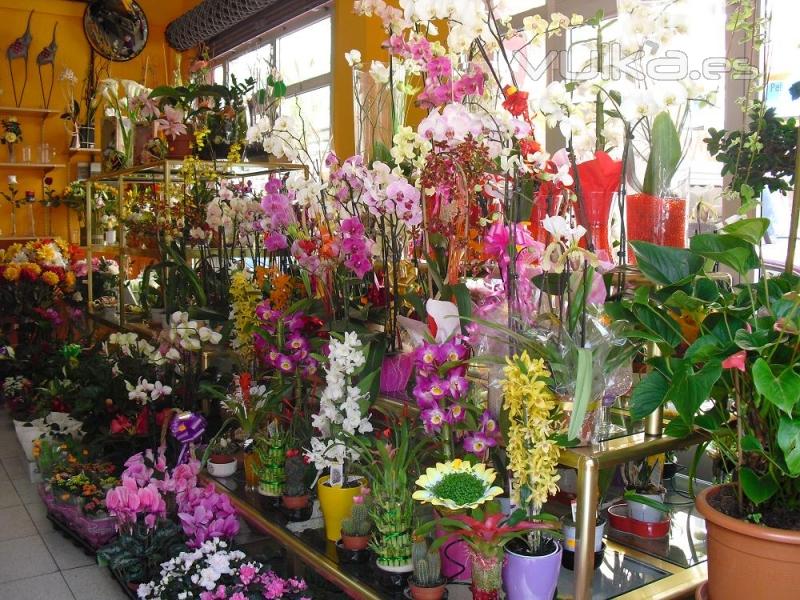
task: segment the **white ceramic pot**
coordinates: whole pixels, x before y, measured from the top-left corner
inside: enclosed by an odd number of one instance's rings
[[[564,548],[572,552],[576,551],[577,541],[577,535],[576,524],[570,519],[562,522],[562,530],[564,537]],[[600,518],[595,528],[594,549],[595,553],[601,551],[603,540],[606,524],[606,519]]]
[[[655,523],[661,522],[664,517],[664,513],[659,510],[638,502],[629,499],[627,500],[628,508],[628,515],[632,518],[642,522]],[[636,494],[646,498],[660,502],[664,502],[664,492],[656,494]]]
[[[105,243],[108,245],[115,245],[117,241],[117,230],[114,229],[105,231]]]
[[[47,432],[44,428],[42,419],[38,419],[31,422],[30,426],[24,425],[20,426],[16,431],[18,439],[29,462],[34,460],[33,451],[33,442]]]
[[[237,462],[235,459],[225,463],[216,463],[209,460],[207,464],[207,469],[210,474],[215,477],[221,477],[221,478],[233,476],[237,470]]]

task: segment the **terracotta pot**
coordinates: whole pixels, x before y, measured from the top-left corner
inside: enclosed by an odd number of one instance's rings
[[[713,600],[730,600],[738,598],[768,598],[772,600],[789,600],[798,598],[797,582],[800,569],[800,531],[784,530],[757,525],[727,516],[713,508],[707,501],[716,496],[724,486],[715,486],[701,492],[696,501],[697,509],[706,520],[708,565],[708,599]]]
[[[300,510],[308,506],[310,496],[308,494],[301,496],[282,496],[282,502],[285,508],[289,510]]]
[[[167,142],[168,148],[166,157],[169,159],[182,159],[192,154],[192,144],[194,139],[194,135],[191,129],[186,134],[177,135],[174,139],[167,137]]]
[[[409,580],[409,585],[411,596],[413,600],[440,600],[444,595],[447,586],[443,583],[434,587],[423,587],[415,585],[412,580]]]
[[[699,586],[695,591],[695,596],[694,596],[696,600],[708,600],[708,582],[705,582]]]
[[[369,542],[371,537],[370,535],[362,536],[351,536],[342,534],[341,538],[343,547],[348,550],[357,551],[365,550],[369,546]]]

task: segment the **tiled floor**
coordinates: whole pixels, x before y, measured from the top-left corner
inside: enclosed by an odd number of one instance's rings
[[[46,512],[34,485],[29,482],[27,462],[15,435],[12,421],[4,409],[0,409],[0,600],[114,600],[126,598],[106,569],[96,565],[94,557],[86,554],[55,530],[46,517]]]

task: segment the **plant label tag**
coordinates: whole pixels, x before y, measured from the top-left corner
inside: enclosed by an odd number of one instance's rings
[[[342,487],[344,482],[343,464],[333,464],[330,466],[330,470],[329,485],[332,487]]]

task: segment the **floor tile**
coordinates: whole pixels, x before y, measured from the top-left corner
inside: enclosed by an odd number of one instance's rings
[[[7,475],[11,479],[17,479],[26,478],[29,476],[29,472],[27,464],[27,461],[24,456],[18,456],[16,457],[10,457],[2,459],[3,466]]]
[[[78,547],[69,539],[57,531],[49,531],[41,536],[54,559],[58,567],[62,571],[96,564],[96,559],[94,555],[87,555],[83,549]]]
[[[31,578],[0,584],[0,598],[27,600],[74,600],[74,597],[61,574],[56,572]]]
[[[77,600],[123,600],[127,598],[111,575],[107,568],[95,565],[63,571],[62,574],[73,594]]]
[[[9,436],[5,436],[4,439],[0,439],[0,458],[6,459],[4,458],[16,457],[24,453],[15,436],[13,438]]]
[[[0,509],[23,504],[10,480],[0,480]]]
[[[24,505],[27,512],[40,534],[44,534],[49,532],[54,531],[54,527],[47,517],[47,510],[43,503],[39,500]]]
[[[25,478],[26,479],[14,479],[12,482],[17,494],[24,505],[39,500],[38,490],[36,484],[31,483],[29,479]]]
[[[57,567],[42,539],[37,534],[29,537],[0,541],[0,583],[33,577],[57,571]]]
[[[0,509],[0,541],[27,537],[32,535],[39,534],[23,505],[16,506]]]

